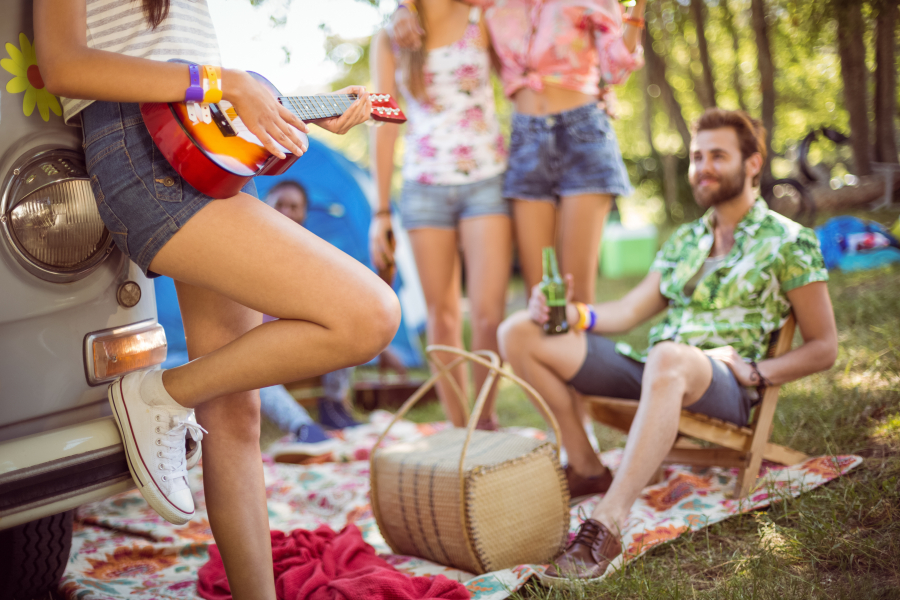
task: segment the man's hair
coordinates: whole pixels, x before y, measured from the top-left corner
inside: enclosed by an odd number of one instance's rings
[[[291,179],[283,180],[275,184],[267,193],[266,198],[266,202],[271,205],[271,201],[268,200],[273,194],[279,190],[287,188],[292,188],[298,191],[302,194],[304,200],[308,205],[308,194],[305,187],[298,181]]]
[[[696,136],[700,131],[724,128],[732,128],[737,135],[743,162],[756,153],[760,154],[764,164],[767,156],[766,141],[766,130],[760,121],[750,116],[746,112],[738,110],[727,110],[716,108],[708,108],[693,125],[692,135]],[[759,185],[760,174],[756,174],[752,182],[754,186]]]

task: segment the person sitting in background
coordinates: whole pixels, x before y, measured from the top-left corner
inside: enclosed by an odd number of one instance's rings
[[[360,425],[348,412],[345,403],[348,397],[353,366],[321,375],[323,394],[317,401],[319,424],[315,423],[303,407],[298,404],[282,384],[260,390],[261,409],[264,414],[283,430],[293,434],[294,443],[318,445],[310,450],[319,453],[328,451],[327,444],[321,445],[330,440],[320,425],[330,429],[339,429]],[[266,202],[278,211],[300,225],[304,224],[308,210],[308,197],[305,188],[296,180],[283,180],[271,188],[266,197]],[[267,315],[263,321],[272,320]]]
[[[826,283],[827,274],[814,232],[768,209],[756,192],[765,155],[765,129],[742,111],[709,110],[695,123],[690,151],[690,182],[697,205],[709,209],[701,219],[681,226],[660,250],[648,276],[620,300],[593,305],[567,304],[567,322],[579,324],[566,335],[544,336],[541,327],[550,314],[540,290],[534,287],[528,309],[510,317],[500,326],[500,351],[514,369],[543,395],[558,420],[569,459],[566,474],[572,496],[606,493],[591,515],[581,525],[575,538],[544,575],[548,583],[563,585],[572,578],[590,580],[602,577],[608,566],[622,552],[621,538],[631,507],[673,446],[678,432],[679,412],[684,408],[745,427],[755,399],[753,388],[782,384],[831,367],[837,355],[836,325]],[[639,403],[615,479],[593,451],[578,420],[577,397],[567,386],[582,394],[634,399]],[[802,345],[778,358],[764,360],[770,335],[781,327],[793,309],[803,340]],[[650,330],[648,351],[639,352],[601,336],[626,332],[665,310],[665,318]]]

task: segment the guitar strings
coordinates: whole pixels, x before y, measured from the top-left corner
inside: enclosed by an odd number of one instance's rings
[[[335,117],[340,115],[347,110],[358,97],[356,94],[343,94],[341,95],[297,96],[279,96],[278,98],[285,107],[294,114],[302,119],[308,120]],[[327,106],[326,101],[330,101],[332,106]]]

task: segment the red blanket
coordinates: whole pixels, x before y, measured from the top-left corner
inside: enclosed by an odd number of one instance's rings
[[[324,525],[312,532],[299,529],[288,534],[278,531],[271,531],[277,600],[468,600],[471,596],[464,586],[441,575],[434,577],[410,577],[398,571],[377,555],[372,547],[365,543],[358,528],[350,523],[339,534]],[[231,600],[231,594],[220,553],[215,545],[209,547],[210,559],[199,571],[198,594],[206,600]]]

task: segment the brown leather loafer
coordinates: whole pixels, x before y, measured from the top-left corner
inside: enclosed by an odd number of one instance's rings
[[[597,520],[587,519],[581,525],[575,536],[566,549],[551,565],[541,577],[542,582],[550,586],[565,586],[576,581],[587,583],[601,579],[612,561],[616,559],[622,552],[621,539]]]
[[[571,501],[577,501],[589,496],[603,494],[607,492],[612,483],[613,479],[611,471],[607,468],[603,475],[592,477],[584,477],[578,474],[572,469],[570,465],[565,466],[565,473],[570,492]]]

